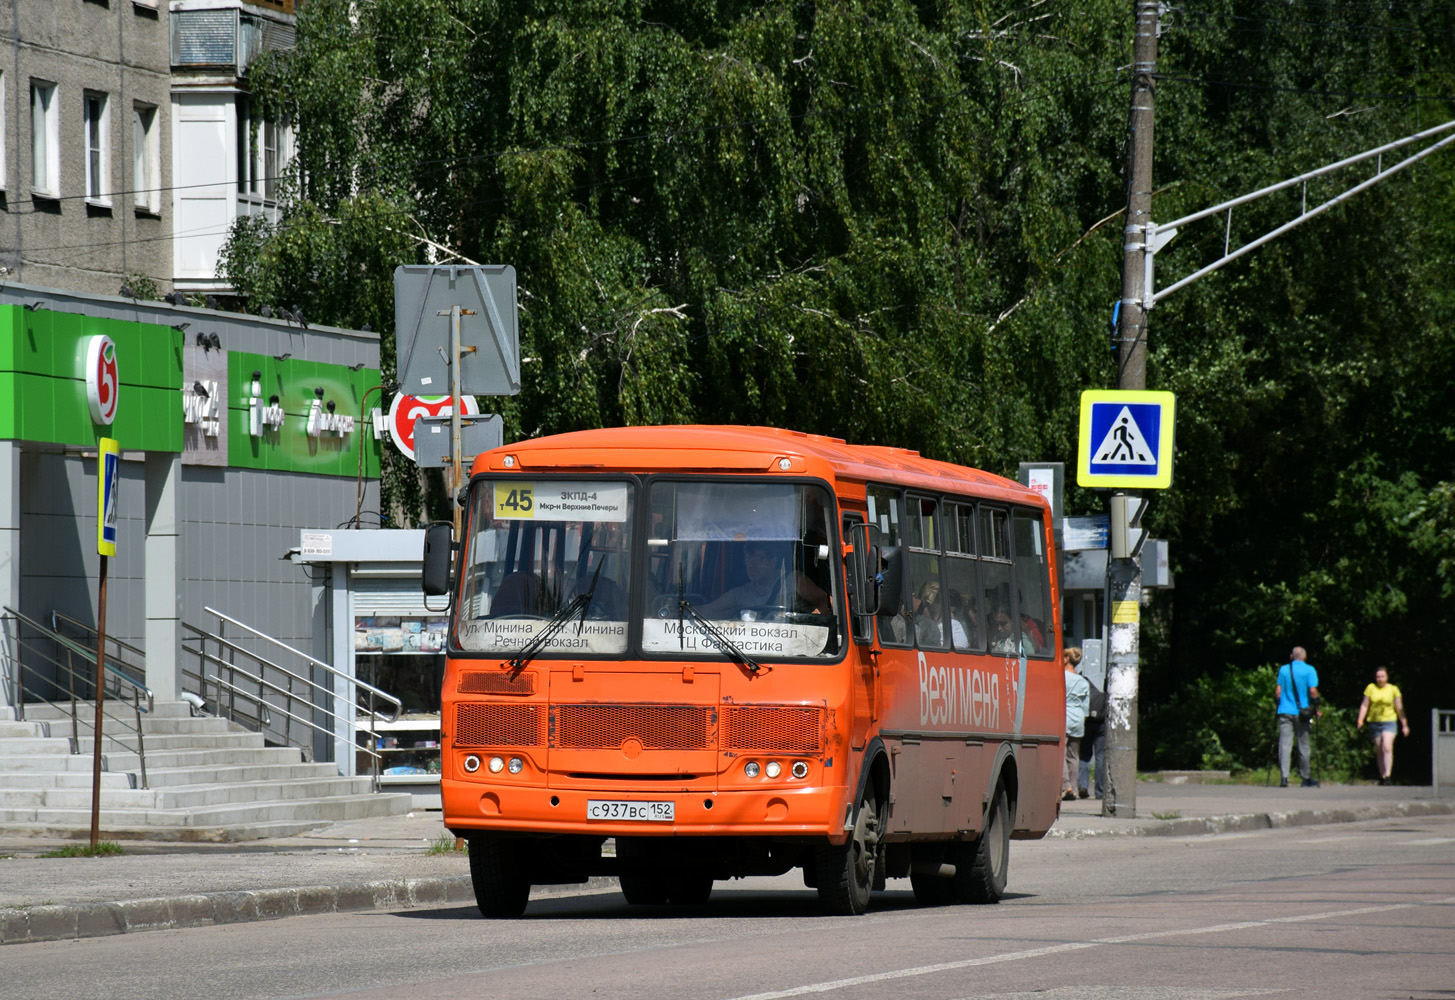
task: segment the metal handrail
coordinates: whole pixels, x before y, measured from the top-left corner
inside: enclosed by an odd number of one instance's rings
[[[398,698],[209,606],[206,611],[220,620],[216,634],[184,622],[183,651],[198,656],[198,670],[183,669],[183,675],[197,683],[197,693],[205,699],[211,694],[216,710],[233,721],[246,721],[255,729],[285,745],[298,747],[310,755],[313,734],[335,737],[340,723],[348,730],[351,746],[369,756],[376,789],[382,757],[372,745],[359,745],[358,735],[374,731],[359,724],[358,713],[366,710],[370,720],[395,721],[404,708]],[[324,672],[331,682],[321,683],[245,647],[221,634],[230,624]],[[346,708],[329,709],[338,695],[331,680],[341,680],[351,689]],[[306,735],[294,736],[294,723],[302,727]],[[215,652],[208,649],[209,643],[216,643]],[[357,704],[364,697],[367,705]]]
[[[211,684],[218,693],[213,704],[222,705],[221,691],[225,690],[232,695],[240,695],[259,704],[261,710],[258,721],[260,725],[271,725],[271,713],[275,712],[312,730],[329,735],[333,734],[332,730],[253,694],[252,689],[239,686],[232,680],[224,680],[221,675],[221,667],[233,674],[242,673],[246,679],[255,683],[259,690],[282,696],[286,703],[300,700],[293,691],[268,680],[260,674],[253,674],[235,663],[199,649],[199,658],[219,668],[219,673],[208,682],[203,674],[189,674]],[[187,626],[202,635],[220,642],[229,651],[242,654],[281,671],[293,678],[300,679],[298,675],[250,653],[245,649],[223,638],[203,633],[191,626]],[[345,721],[358,728],[354,715],[343,716],[310,701],[308,705],[311,711],[321,714],[334,721]],[[376,758],[380,756],[371,748],[359,747]],[[235,714],[235,700],[230,702],[234,707],[229,714]]]
[[[145,686],[145,651],[110,634],[106,638],[108,647],[116,647],[116,654],[107,649],[108,672],[117,672],[116,664],[140,674],[140,678],[122,674],[139,686]],[[97,633],[96,627],[55,609],[48,614],[51,621],[51,630],[63,636],[62,624],[70,626],[81,632],[83,640],[91,644],[86,648],[93,649]],[[129,654],[130,658],[119,655],[122,653]]]
[[[210,607],[206,607],[204,611],[216,616],[219,620],[238,627],[253,635],[305,660],[329,674],[367,692],[373,696],[393,705],[394,713],[388,716],[378,715],[372,708],[370,713],[389,722],[395,721],[403,709],[402,703],[399,699],[385,691],[357,678],[352,675],[295,648],[244,623]]]
[[[89,726],[97,742],[108,739],[130,750],[130,745],[118,735],[106,735],[104,723],[108,718],[134,732],[139,763],[141,787],[148,788],[144,733],[141,716],[154,710],[156,701],[150,689],[103,660],[101,676],[108,687],[115,685],[116,694],[102,703],[102,726],[98,732],[94,719],[81,719],[80,706],[91,701],[77,691],[77,679],[91,688],[93,698],[97,682],[95,651],[5,605],[2,618],[18,623],[13,637],[4,629],[4,659],[10,662],[14,699],[19,719],[25,720],[26,694],[25,675],[39,672],[20,655],[22,649],[46,662],[56,670],[56,678],[38,677],[31,693],[35,702],[43,702],[71,719],[71,753],[78,753],[82,726]],[[21,633],[21,626],[27,626],[66,653],[65,660],[25,641]],[[61,673],[65,676],[69,708],[40,694],[41,684],[59,688]],[[128,697],[135,723],[107,710],[111,704],[128,704]],[[91,666],[89,673],[79,672],[73,660],[80,657],[82,667]]]

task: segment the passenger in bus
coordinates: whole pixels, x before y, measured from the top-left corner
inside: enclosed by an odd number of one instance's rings
[[[992,619],[991,652],[1006,655],[1018,655],[1032,652],[1035,648],[1030,636],[1023,630],[1014,629],[1014,620],[1009,606],[1003,604],[997,607]]]
[[[929,577],[920,586],[916,594],[916,609],[914,613],[914,621],[917,643],[922,647],[943,648],[945,644],[942,620],[944,609],[940,596],[941,588],[937,578]],[[957,648],[967,648],[968,638],[961,623],[951,617],[952,638]]]
[[[697,610],[704,616],[719,620],[739,617],[743,612],[755,609],[781,609],[794,612],[821,612],[829,604],[825,592],[800,572],[784,568],[785,554],[782,547],[770,542],[753,541],[744,546],[744,562],[748,579]]]
[[[956,648],[973,649],[981,649],[984,644],[984,632],[979,619],[978,604],[968,595],[951,588],[948,595],[951,616],[956,625]],[[959,636],[962,631],[968,641],[961,647]]]

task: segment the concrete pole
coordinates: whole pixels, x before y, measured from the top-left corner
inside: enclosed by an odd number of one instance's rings
[[[1151,220],[1154,100],[1159,0],[1134,0],[1135,26],[1131,104],[1122,294],[1118,316],[1118,389],[1141,390],[1146,386],[1147,316],[1143,308],[1146,224]],[[1103,816],[1135,817],[1139,667],[1139,613],[1142,577],[1138,558],[1113,560],[1111,567],[1106,720],[1106,758],[1109,779],[1103,802]]]
[[[181,456],[174,452],[147,452],[145,459],[145,491],[144,594],[145,616],[146,683],[158,703],[177,701],[184,690],[181,653],[182,631],[181,627],[184,584],[181,561],[180,531],[181,513]]]
[[[0,607],[8,606],[22,611],[20,598],[21,450],[17,441],[5,440],[0,442]],[[13,717],[14,702],[17,697],[12,690],[13,679],[4,673],[7,661],[0,655],[0,721]]]

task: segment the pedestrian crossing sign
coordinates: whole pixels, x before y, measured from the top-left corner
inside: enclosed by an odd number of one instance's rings
[[[1161,391],[1088,390],[1081,394],[1080,426],[1077,483],[1084,487],[1164,489],[1171,483],[1175,400],[1174,393]]]

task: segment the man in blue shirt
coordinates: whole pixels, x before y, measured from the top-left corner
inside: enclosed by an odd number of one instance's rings
[[[1278,673],[1275,694],[1279,732],[1279,758],[1282,788],[1288,786],[1292,745],[1296,734],[1300,759],[1300,771],[1303,787],[1315,787],[1319,784],[1310,777],[1310,727],[1313,715],[1322,715],[1316,706],[1319,699],[1318,678],[1315,668],[1306,662],[1306,651],[1301,647],[1293,647],[1290,662],[1281,667]],[[1301,709],[1312,709],[1310,713],[1301,713]]]

